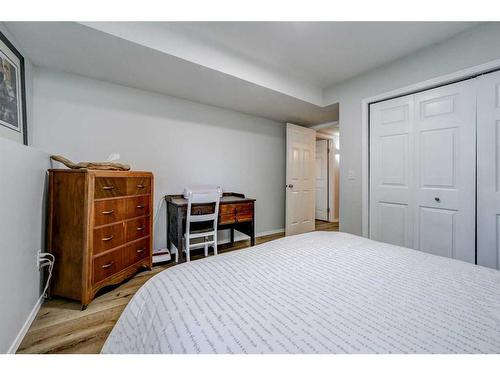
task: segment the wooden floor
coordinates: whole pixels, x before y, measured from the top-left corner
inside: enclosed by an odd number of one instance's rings
[[[144,271],[118,286],[104,292],[94,299],[84,311],[80,311],[80,303],[60,298],[55,298],[45,301],[38,314],[18,349],[17,353],[99,353],[108,335],[127,304],[138,289],[150,278],[160,272],[174,265],[173,262],[153,267],[152,271]],[[228,245],[219,245],[219,252],[222,253],[242,249],[249,247],[249,241],[238,241],[232,246]],[[316,221],[316,230],[327,231],[338,231],[338,224],[320,221]],[[256,238],[256,243],[261,244],[282,237],[283,233]],[[202,255],[192,255],[193,260],[202,258]]]

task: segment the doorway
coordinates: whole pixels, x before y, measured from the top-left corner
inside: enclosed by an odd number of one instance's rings
[[[338,230],[339,222],[339,166],[340,162],[339,149],[339,141],[340,135],[338,123],[331,124],[319,125],[315,127],[316,133],[316,162],[315,166],[316,170],[316,189],[315,216],[316,230]]]

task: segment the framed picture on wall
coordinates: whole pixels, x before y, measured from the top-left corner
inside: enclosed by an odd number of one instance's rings
[[[25,72],[24,59],[20,53],[5,36],[0,31],[0,136],[21,142],[27,145],[28,141],[26,114]]]

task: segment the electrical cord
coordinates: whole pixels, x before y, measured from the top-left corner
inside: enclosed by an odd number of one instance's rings
[[[48,275],[46,283],[42,293],[38,300],[38,302],[48,297],[47,291],[49,286],[51,277],[52,277],[52,273],[55,262],[55,258],[53,254],[41,252],[39,255],[40,256],[39,261],[39,269],[42,269],[48,266]]]
[[[165,200],[164,196],[159,202],[157,208],[157,209],[154,216],[153,223],[153,229],[155,225],[158,218],[159,214],[160,211],[164,201],[166,201]]]

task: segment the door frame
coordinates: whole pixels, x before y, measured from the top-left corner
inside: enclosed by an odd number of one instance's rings
[[[369,165],[370,159],[369,140],[369,106],[374,103],[427,90],[473,78],[482,74],[486,74],[500,69],[500,58],[489,62],[471,67],[406,86],[393,90],[362,99],[361,103],[362,119],[361,125],[362,159],[362,169],[361,173],[362,181],[362,236],[369,238],[369,203],[370,188],[369,184],[370,176]]]
[[[331,209],[331,199],[330,194],[331,189],[330,174],[331,174],[330,167],[330,138],[326,138],[318,137],[318,133],[316,133],[316,153],[318,150],[318,141],[325,141],[326,143],[326,200],[326,221],[329,222],[330,213]],[[315,205],[317,202],[318,196],[316,193],[315,198]],[[315,214],[315,220],[318,220],[316,216],[316,211]]]
[[[335,136],[327,136],[317,132],[317,139],[323,139],[328,141],[328,212],[328,222],[333,223],[339,223],[339,215],[335,213],[339,210],[339,203],[340,199],[336,200],[336,196],[339,192],[340,183],[339,174],[340,164],[338,167],[337,174],[335,174],[335,155],[338,154],[339,150],[335,144]],[[338,121],[327,123],[328,127],[335,126],[339,127],[338,125]],[[312,126],[311,128],[316,130],[326,126],[319,125],[322,127],[316,126]],[[338,136],[340,142],[340,133]]]

